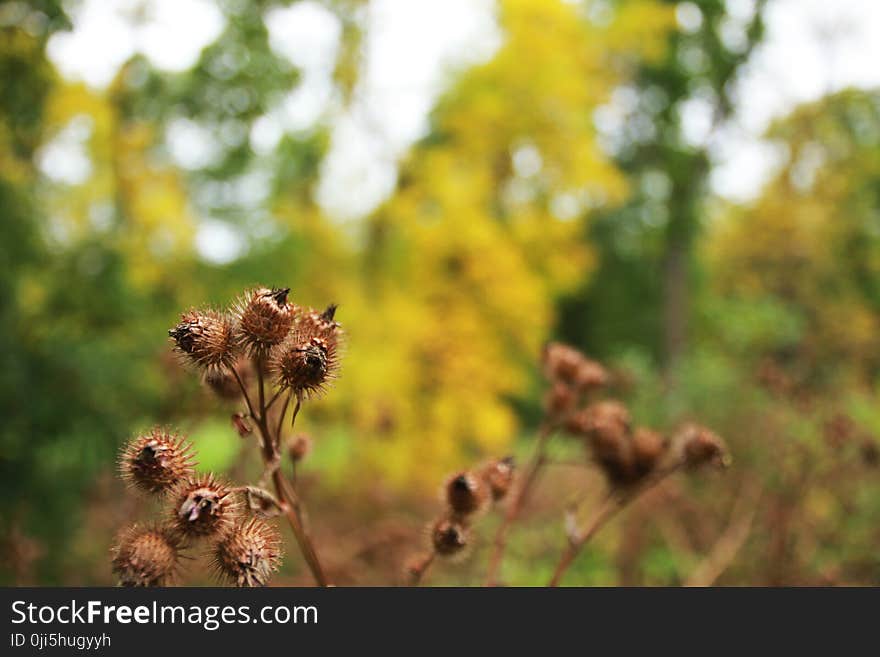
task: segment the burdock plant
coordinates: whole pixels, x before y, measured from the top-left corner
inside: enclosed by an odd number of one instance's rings
[[[288,299],[289,288],[258,288],[245,292],[228,311],[192,310],[183,313],[178,324],[168,331],[177,352],[223,400],[238,397],[244,407],[232,416],[232,424],[242,437],[256,433],[264,468],[263,482],[272,487],[274,494],[259,486],[234,486],[209,473],[195,474],[192,448],[183,438],[159,428],[135,437],[121,450],[120,467],[123,478],[140,491],[161,497],[167,509],[162,523],[145,528],[136,526],[122,532],[113,551],[113,568],[122,585],[161,586],[173,582],[182,551],[201,540],[209,542],[208,554],[221,581],[238,586],[264,586],[281,561],[281,542],[277,529],[264,518],[283,514],[289,522],[305,562],[319,585],[329,584],[308,528],[304,505],[293,483],[285,477],[281,468],[282,457],[303,458],[305,443],[298,450],[283,443],[284,421],[290,411],[292,427],[304,401],[321,396],[338,373],[341,328],[335,320],[335,304],[322,311],[299,307]]]

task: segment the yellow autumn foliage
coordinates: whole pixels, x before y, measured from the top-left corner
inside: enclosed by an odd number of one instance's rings
[[[504,453],[518,432],[517,418],[509,401],[527,393],[541,347],[552,331],[554,299],[587,278],[596,258],[584,241],[586,206],[619,203],[627,194],[624,176],[599,146],[592,116],[638,57],[658,56],[672,20],[671,11],[652,2],[626,2],[607,24],[591,23],[574,3],[539,0],[506,0],[499,5],[504,42],[492,59],[466,72],[438,104],[431,136],[408,155],[395,194],[368,219],[366,248],[355,305],[346,300],[344,314],[353,333],[344,376],[338,387],[343,403],[352,404],[358,448],[358,468],[371,463],[394,483],[430,482],[482,453]]]

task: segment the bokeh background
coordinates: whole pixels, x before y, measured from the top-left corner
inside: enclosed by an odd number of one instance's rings
[[[729,585],[880,584],[880,329],[880,4],[872,0],[497,0],[80,0],[6,1],[0,4],[0,575],[3,584],[112,584],[107,550],[120,526],[152,511],[115,478],[115,455],[127,436],[157,424],[185,431],[199,447],[201,465],[245,482],[260,474],[255,448],[237,437],[222,406],[172,356],[166,331],[189,306],[224,305],[250,284],[290,285],[296,302],[318,306],[335,301],[349,337],[342,376],[326,399],[308,405],[298,421],[316,443],[300,474],[318,545],[339,584],[394,584],[438,507],[437,492],[445,475],[490,455],[528,455],[541,410],[540,348],[549,339],[562,339],[607,364],[638,422],[666,431],[691,418],[703,421],[728,439],[735,464],[725,473],[675,479],[631,508],[587,549],[570,572],[568,583],[674,585],[706,580]],[[603,485],[576,444],[557,439],[554,464],[511,539],[503,580],[511,584],[542,584],[563,545],[563,511],[576,501],[597,499]],[[464,563],[436,567],[430,584],[479,584],[497,515],[480,522],[476,547]],[[291,541],[279,584],[310,582]],[[208,581],[196,564],[187,581]]]

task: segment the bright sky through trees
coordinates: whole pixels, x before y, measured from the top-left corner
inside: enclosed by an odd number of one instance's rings
[[[361,215],[382,201],[393,188],[397,158],[426,130],[426,117],[450,72],[492,55],[500,40],[490,0],[374,0],[359,18],[366,24],[365,65],[352,106],[345,108],[333,94],[331,76],[341,31],[338,20],[318,3],[307,1],[272,11],[266,17],[275,49],[295,62],[304,72],[303,82],[278,108],[256,123],[250,137],[255,150],[270,149],[285,132],[305,129],[324,116],[335,124],[333,144],[325,162],[319,198],[323,208],[341,217]],[[698,99],[688,106],[689,138],[699,143],[709,138],[716,164],[712,179],[715,192],[737,201],[755,196],[777,160],[773,147],[759,139],[770,121],[801,103],[850,85],[865,87],[880,85],[880,3],[875,0],[773,0],[767,12],[768,39],[755,56],[740,86],[738,109],[734,122],[721,133],[709,134],[710,119]],[[176,71],[192,65],[202,47],[213,40],[222,29],[222,14],[207,0],[85,0],[74,14],[75,32],[57,34],[50,43],[49,54],[62,73],[100,87],[107,84],[123,61],[140,50],[159,67]],[[211,143],[182,124],[169,134],[172,153],[180,153],[179,165],[210,156]],[[78,168],[86,166],[73,137],[53,150],[54,169],[45,173],[76,180]],[[683,27],[701,19],[693,3],[682,2],[676,14]],[[735,15],[749,16],[753,0],[729,0]],[[738,38],[732,24],[729,39]]]

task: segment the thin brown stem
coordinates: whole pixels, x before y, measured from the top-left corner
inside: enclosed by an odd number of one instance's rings
[[[283,389],[279,388],[273,395],[266,404],[265,407],[267,411],[271,408],[275,401],[280,398],[284,391]]]
[[[255,411],[255,410],[243,381],[234,367],[230,367],[229,370],[233,375],[241,391],[244,398],[250,415],[255,421],[259,421],[259,418]]]
[[[643,481],[628,489],[621,491],[613,491],[600,506],[586,526],[574,534],[568,537],[568,542],[547,586],[554,587],[558,586],[563,576],[583,548],[603,526],[633,501],[677,471],[685,464],[682,460],[677,462],[646,477]]]
[[[250,412],[257,424],[262,440],[262,455],[265,467],[270,472],[276,495],[282,506],[282,510],[292,528],[293,533],[302,554],[312,574],[319,586],[329,586],[329,581],[324,572],[304,520],[304,511],[301,501],[296,492],[283,475],[279,467],[280,455],[278,449],[278,440],[280,436],[280,430],[273,436],[269,428],[265,398],[264,385],[260,359],[255,359],[259,385],[259,414],[255,413],[253,405],[238,375],[236,377],[244,395]]]
[[[436,553],[431,551],[412,565],[409,568],[409,576],[410,574],[409,586],[414,587],[419,586],[423,578],[431,566],[435,559]]]
[[[254,360],[254,367],[257,373],[258,383],[259,406],[262,418],[265,418],[267,407],[265,403],[265,395],[263,373],[263,357],[256,357]]]
[[[546,445],[555,430],[555,425],[545,422],[540,428],[534,453],[520,482],[516,489],[502,521],[496,533],[487,573],[486,586],[495,586],[503,559],[507,544],[508,535],[513,524],[517,519],[523,508],[540,470],[546,460],[545,451]]]
[[[292,390],[288,392],[282,407],[276,425],[275,436],[276,444],[280,449],[283,423],[293,392]],[[299,405],[299,400],[297,404]],[[298,405],[297,410],[298,412]]]

